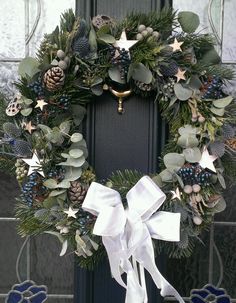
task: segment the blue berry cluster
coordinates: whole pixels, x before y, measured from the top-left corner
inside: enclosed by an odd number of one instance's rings
[[[70,97],[68,95],[62,94],[64,95],[61,95],[57,101],[60,106],[64,108],[63,109],[67,110],[69,106],[70,102]]]
[[[45,194],[46,190],[46,187],[42,184],[42,180],[37,174],[37,172],[33,172],[29,177],[27,182],[22,186],[22,189],[21,198],[23,202],[27,203],[28,206],[31,207],[33,203],[34,198],[41,195]]]
[[[192,185],[197,184],[206,186],[210,184],[210,178],[212,174],[208,171],[204,169],[203,170],[199,164],[192,165],[188,164],[181,168],[177,173],[181,178],[185,186],[186,185]]]
[[[213,77],[211,81],[206,80],[203,84],[206,89],[202,97],[204,99],[219,99],[224,97],[224,95],[222,91],[222,87],[223,83],[221,79],[217,77]]]
[[[60,182],[64,179],[65,173],[65,169],[61,167],[58,167],[51,169],[47,175],[48,175],[48,178],[56,179],[59,183]]]
[[[27,86],[39,97],[40,96],[42,96],[44,95],[44,91],[42,85],[40,81],[35,81],[31,83]]]
[[[93,216],[89,213],[85,211],[81,208],[78,214],[78,222],[80,226],[80,230],[81,234],[82,235],[86,234],[86,230],[88,230],[88,225],[92,224],[94,221],[94,216]]]
[[[125,79],[127,75],[129,67],[129,66],[131,62],[130,56],[128,51],[123,48],[122,49],[114,47],[111,46],[110,49],[111,59],[111,63],[116,66],[119,66],[120,70],[121,79]]]

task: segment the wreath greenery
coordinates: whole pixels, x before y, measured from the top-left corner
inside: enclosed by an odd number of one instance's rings
[[[232,98],[224,92],[225,83],[233,77],[232,70],[220,64],[220,59],[214,48],[214,36],[195,32],[199,25],[199,19],[196,14],[189,12],[181,12],[177,14],[171,10],[142,14],[132,13],[119,23],[107,16],[96,16],[89,22],[75,16],[70,9],[62,15],[60,25],[50,34],[45,36],[36,58],[26,58],[19,64],[19,74],[21,79],[16,85],[20,93],[5,108],[5,103],[1,101],[1,124],[4,135],[2,139],[0,164],[2,169],[8,169],[14,163],[15,171],[21,190],[16,207],[16,216],[19,220],[18,230],[20,235],[37,235],[45,232],[55,235],[63,244],[63,254],[66,250],[67,242],[78,256],[80,265],[91,269],[105,253],[100,239],[91,234],[95,218],[82,210],[81,206],[90,183],[96,179],[96,174],[86,161],[88,155],[85,141],[80,132],[80,125],[86,113],[86,105],[107,89],[119,98],[119,111],[122,112],[122,98],[131,93],[140,95],[144,98],[149,95],[158,103],[164,118],[169,124],[169,140],[160,159],[162,171],[151,176],[166,194],[167,198],[161,209],[181,213],[181,239],[179,243],[155,242],[157,252],[164,251],[171,257],[189,256],[201,232],[208,227],[215,213],[222,211],[226,207],[222,192],[225,187],[224,175],[232,175],[235,165],[232,161],[235,156],[235,105]],[[126,193],[142,176],[141,172],[126,170],[113,173],[104,183],[120,193],[124,202]]]

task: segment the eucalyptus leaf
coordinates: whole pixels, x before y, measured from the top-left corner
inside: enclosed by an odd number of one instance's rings
[[[199,143],[199,142],[196,136],[194,135],[189,135],[185,134],[187,135],[181,135],[178,139],[177,144],[183,148],[186,148],[191,147],[189,148],[197,147]]]
[[[46,136],[50,142],[51,142],[55,144],[62,144],[64,140],[64,138],[59,128],[55,127],[50,134],[46,135]]]
[[[51,128],[47,126],[42,124],[39,124],[36,126],[44,132],[44,134],[49,134],[53,131],[52,130]]]
[[[105,34],[109,34],[110,32],[110,26],[108,24],[104,24],[106,25],[101,26],[97,32],[98,37],[99,37]]]
[[[21,99],[22,103],[26,104],[24,105],[29,105],[33,103],[33,100],[26,98],[22,97]]]
[[[227,96],[227,97],[215,100],[212,102],[214,106],[221,109],[226,107],[233,101],[233,97],[231,96]]]
[[[46,209],[50,209],[57,204],[57,202],[55,198],[56,197],[48,197],[43,201],[43,205]]]
[[[29,116],[31,113],[33,109],[30,107],[28,108],[23,109],[20,111],[23,116]]]
[[[59,127],[61,132],[64,134],[68,134],[70,130],[71,124],[71,122],[69,121],[65,121],[61,123]]]
[[[79,179],[82,173],[82,169],[80,168],[70,167],[66,167],[65,177],[67,180],[74,181],[78,179],[78,177]]]
[[[189,87],[190,87],[195,90],[199,90],[201,88],[202,84],[202,83],[198,76],[196,75],[192,75],[189,80]]]
[[[68,159],[66,158],[70,158],[70,155],[66,153],[61,153],[61,155],[62,157]]]
[[[202,155],[200,149],[196,147],[192,148],[187,148],[183,150],[183,153],[185,157],[186,161],[190,162],[191,163],[196,163],[200,161]]]
[[[195,135],[197,134],[199,130],[197,128],[187,124],[188,125],[184,125],[184,126],[179,128],[178,131],[180,135]]]
[[[37,73],[40,71],[39,68],[40,63],[34,58],[30,57],[25,57],[20,63],[18,67],[18,73],[21,77],[26,78],[28,77],[31,78]]]
[[[103,86],[101,85],[95,85],[97,86],[92,86],[91,89],[92,93],[97,96],[101,96],[103,93]]]
[[[158,173],[157,175],[153,176],[152,179],[154,183],[160,187],[164,186],[163,185],[162,179]]]
[[[112,35],[108,34],[105,34],[105,33],[101,35],[100,34],[98,38],[100,38],[98,39],[108,44],[113,44],[117,41],[115,39]]]
[[[67,250],[68,246],[68,240],[65,240],[62,244],[62,248],[60,254],[60,256],[64,256]]]
[[[69,155],[74,158],[78,158],[82,156],[83,155],[83,151],[80,149],[72,149],[69,151]]]
[[[153,77],[151,72],[144,64],[140,63],[133,63],[130,68],[131,72],[131,76],[134,80],[142,82],[146,84],[150,84],[152,81]]]
[[[219,171],[218,169],[217,171],[217,177],[219,182],[223,189],[226,189],[226,185],[225,180],[223,176]]]
[[[188,11],[183,11],[178,14],[178,20],[181,26],[183,31],[187,33],[193,33],[198,27],[200,23],[199,16],[196,14],[192,12]]]
[[[92,22],[91,21],[90,25],[89,40],[90,50],[92,53],[96,53],[97,51],[97,40],[96,33],[93,26]]]
[[[221,60],[220,57],[214,47],[211,47],[204,55],[200,61],[198,61],[202,64],[204,64],[208,66],[211,65],[215,64],[219,64]]]
[[[74,133],[73,135],[72,133],[71,140],[71,141],[75,143],[81,141],[83,138],[82,134],[78,133]]]
[[[225,111],[224,108],[217,108],[213,106],[210,108],[210,109],[212,113],[218,116],[224,116]]]
[[[185,159],[183,155],[176,153],[167,153],[163,158],[164,163],[166,167],[167,168],[171,168],[171,169],[175,168],[178,169],[184,165],[185,161]]]
[[[85,158],[83,157],[81,157],[76,159],[70,158],[68,158],[66,162],[62,162],[58,164],[64,166],[80,167],[84,164],[85,160]]]
[[[57,188],[57,184],[56,180],[52,179],[46,179],[48,180],[44,181],[43,185],[50,189],[54,189]]]
[[[218,203],[216,205],[213,209],[214,212],[217,213],[224,211],[226,207],[226,203],[223,197],[221,196],[219,199]]]
[[[167,169],[166,169],[162,171],[159,175],[161,178],[163,182],[172,182],[173,178],[173,174]]]
[[[103,80],[101,77],[95,77],[92,84],[92,88],[94,86],[100,85],[98,84],[102,84]]]
[[[70,182],[68,180],[65,180],[61,181],[61,182],[57,184],[57,188],[66,188],[66,189],[70,188]]]
[[[80,105],[72,105],[72,114],[74,122],[76,126],[79,126],[83,120],[86,113],[86,111],[85,107],[84,107]]]
[[[50,212],[46,209],[45,208],[37,210],[34,214],[34,217],[38,219],[44,219],[46,215],[47,216],[49,213]]]
[[[114,66],[110,68],[109,68],[108,72],[109,76],[111,79],[113,81],[123,84],[125,83],[125,80],[120,78],[122,77],[121,76],[119,68],[115,66]]]
[[[67,190],[63,189],[61,190],[54,190],[50,192],[49,197],[54,197],[62,194]]]
[[[192,96],[193,92],[190,88],[186,87],[185,87],[179,83],[175,83],[174,87],[174,91],[177,98],[182,101],[186,101],[187,100]]]

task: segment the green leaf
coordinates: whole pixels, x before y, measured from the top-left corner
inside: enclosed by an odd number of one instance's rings
[[[122,77],[121,76],[119,68],[115,66],[114,66],[110,68],[109,68],[108,72],[109,76],[111,79],[113,81],[123,84],[125,83],[125,80],[120,78]]]
[[[28,77],[31,78],[37,73],[41,70],[39,70],[39,64],[40,64],[35,58],[29,57],[25,57],[20,63],[18,67],[18,73],[21,77],[26,78]]]
[[[220,108],[224,108],[228,106],[233,100],[233,97],[231,96],[227,96],[227,97],[215,100],[212,102],[215,107]]]
[[[71,124],[71,122],[69,121],[65,121],[61,123],[59,127],[61,132],[65,134],[68,134],[70,130]]]
[[[46,215],[47,216],[49,212],[47,209],[44,208],[42,209],[37,210],[34,214],[34,217],[38,219],[44,219]]]
[[[98,38],[104,42],[108,44],[114,44],[116,41],[114,37],[112,35],[108,34],[103,34],[98,37]]]
[[[218,203],[216,205],[213,209],[214,212],[217,213],[224,211],[226,207],[226,202],[222,196],[219,198],[219,199]]]
[[[21,101],[17,103],[24,103],[25,105],[29,105],[33,103],[33,100],[23,97],[22,96],[20,100],[18,101]]]
[[[28,108],[26,108],[21,110],[21,114],[24,116],[29,116],[31,113],[33,109],[30,107]]]
[[[65,177],[67,180],[74,181],[78,179],[78,177],[79,179],[82,173],[82,169],[81,168],[71,167],[66,167]]]
[[[179,128],[178,131],[180,135],[196,135],[198,132],[199,131],[198,128],[194,127],[191,125],[184,125],[184,126]]]
[[[102,26],[97,32],[98,37],[99,37],[105,34],[109,34],[110,32],[110,26],[106,24]]]
[[[101,96],[103,93],[103,89],[102,85],[95,85],[97,86],[92,86],[91,89],[92,93],[97,96]]]
[[[92,53],[96,53],[97,51],[97,42],[96,33],[92,24],[92,23],[91,21],[89,36],[89,40],[90,50]]]
[[[175,169],[175,168],[178,169],[184,165],[185,161],[185,159],[183,155],[176,153],[167,153],[163,158],[164,163],[167,169],[168,168]]]
[[[158,173],[157,175],[153,176],[152,179],[155,184],[160,187],[162,187],[163,186],[162,179]]]
[[[50,189],[54,189],[57,188],[57,184],[56,180],[52,179],[46,179],[48,180],[44,181],[43,185],[44,183],[44,187],[45,186]]]
[[[206,64],[204,65],[208,66],[216,64],[219,64],[221,60],[219,56],[214,47],[213,47],[209,49],[203,56],[199,62],[202,64]]]
[[[200,23],[199,16],[196,14],[192,12],[188,11],[183,11],[178,14],[178,20],[181,26],[183,31],[187,33],[193,33],[198,27]]]
[[[57,204],[57,202],[55,198],[56,197],[48,197],[43,201],[43,205],[46,209],[50,209]]]
[[[223,189],[226,189],[226,185],[225,180],[222,174],[221,174],[219,170],[217,170],[217,177],[219,182]]]
[[[42,124],[38,124],[37,127],[41,129],[44,133],[45,135],[46,133],[46,135],[51,133],[52,131],[52,129],[51,128],[47,126]]]
[[[201,152],[199,148],[195,147],[193,148],[188,148],[183,150],[183,153],[185,157],[186,161],[190,162],[191,163],[196,163],[200,161],[202,154],[201,156]]]
[[[62,194],[67,190],[63,189],[61,190],[54,190],[50,192],[49,197],[55,197]]]
[[[191,147],[189,148],[197,147],[199,143],[199,142],[196,136],[194,135],[189,135],[185,134],[187,135],[181,135],[178,139],[177,144],[183,148],[186,148]]]
[[[81,157],[76,159],[70,158],[68,158],[66,162],[62,162],[58,164],[64,166],[80,167],[85,163],[85,157]]]
[[[182,101],[186,101],[187,100],[192,96],[193,92],[190,88],[186,87],[185,87],[179,83],[175,83],[174,87],[174,91],[177,98]]]
[[[73,135],[72,133],[71,140],[71,141],[75,143],[81,141],[83,138],[82,134],[78,133],[74,133]]]
[[[150,84],[152,81],[153,77],[151,72],[144,64],[140,63],[134,63],[130,65],[129,76],[129,77],[131,76],[134,80],[142,82],[146,84]]]
[[[172,182],[173,176],[173,174],[167,169],[166,169],[162,171],[159,175],[161,178],[163,182]]]
[[[201,88],[202,84],[202,83],[198,76],[196,75],[192,75],[189,80],[189,83],[188,83],[191,88],[194,89],[199,90]]]
[[[74,158],[78,158],[82,156],[83,155],[83,151],[79,149],[72,149],[69,151],[69,155]]]
[[[57,184],[57,188],[66,188],[66,189],[70,188],[70,182],[68,180],[64,179],[64,180]]]
[[[85,107],[84,107],[80,105],[72,105],[72,115],[74,122],[76,126],[79,126],[83,120],[86,113],[86,111]]]
[[[218,116],[224,116],[225,111],[224,108],[217,108],[213,106],[210,108],[210,109],[212,113]]]

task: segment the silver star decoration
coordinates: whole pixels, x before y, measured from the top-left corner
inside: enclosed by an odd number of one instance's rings
[[[68,218],[70,217],[77,218],[76,215],[76,214],[79,210],[78,209],[74,209],[70,206],[68,210],[64,210],[64,213],[66,213]]]
[[[213,163],[217,158],[218,157],[214,155],[210,155],[208,151],[206,145],[203,149],[202,156],[199,162],[200,166],[203,168],[207,168],[212,171],[215,172],[216,172],[216,171],[215,167]]]
[[[25,163],[29,165],[28,176],[32,174],[34,172],[36,172],[44,177],[45,177],[44,173],[42,169],[41,161],[38,156],[36,152],[34,152],[33,155],[34,156],[30,159],[22,159]]]
[[[172,196],[171,200],[176,199],[180,200],[181,202],[181,194],[178,187],[177,187],[175,191],[170,191],[172,195]]]
[[[120,49],[124,48],[125,50],[129,52],[129,49],[139,41],[137,40],[127,40],[127,38],[125,30],[123,30],[121,36],[119,40],[116,40],[115,44],[114,45],[115,47],[119,47]]]

